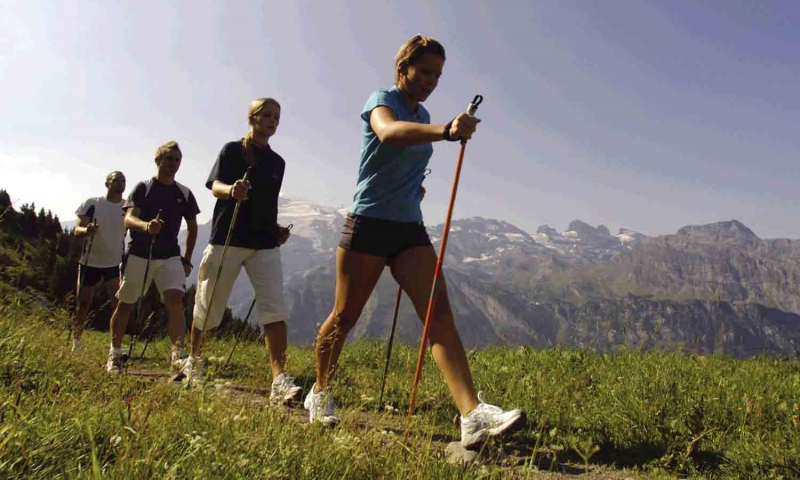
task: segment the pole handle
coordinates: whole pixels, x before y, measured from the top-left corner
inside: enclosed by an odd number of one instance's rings
[[[474,99],[470,103],[467,108],[466,113],[472,116],[474,116],[477,110],[478,106],[482,103],[483,99],[483,95],[477,94],[479,95],[475,95]]]
[[[159,209],[157,214],[154,220],[159,221],[161,218],[162,209]],[[152,255],[152,251],[153,245],[155,241],[157,234],[156,235],[152,235],[151,242],[151,250],[150,254]]]
[[[468,106],[466,110],[466,113],[471,116],[474,116],[477,111],[478,106],[482,103],[483,99],[483,95],[477,94],[473,99]],[[464,145],[467,143],[467,139],[461,139],[461,144]]]

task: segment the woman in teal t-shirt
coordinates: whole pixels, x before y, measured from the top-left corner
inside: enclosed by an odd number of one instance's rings
[[[361,114],[363,130],[360,166],[356,194],[345,223],[336,256],[336,288],[334,309],[320,329],[316,342],[317,382],[304,401],[312,421],[330,425],[338,422],[328,387],[346,336],[358,319],[385,266],[389,264],[393,276],[412,301],[420,319],[424,318],[430,296],[437,256],[424,227],[420,206],[424,173],[433,151],[432,143],[436,141],[470,139],[480,120],[463,113],[446,124],[431,125],[429,114],[422,104],[436,87],[445,62],[444,47],[433,38],[417,35],[403,45],[395,58],[395,86],[387,90],[379,90],[371,95]],[[462,446],[472,447],[481,443],[486,437],[503,433],[523,424],[526,416],[519,410],[506,411],[483,402],[482,395],[476,393],[462,343],[455,327],[444,280],[436,283],[436,301],[430,328],[430,340],[435,361],[444,376],[461,416]]]

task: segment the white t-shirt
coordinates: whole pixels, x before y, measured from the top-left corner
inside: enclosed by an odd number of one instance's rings
[[[123,208],[124,200],[113,204],[103,197],[96,197],[85,200],[75,212],[78,216],[89,216],[90,207],[94,206],[94,214],[92,218],[96,220],[98,227],[93,240],[87,236],[80,263],[93,267],[104,268],[117,266],[121,263],[126,232],[124,221],[125,212]],[[91,241],[91,250],[87,263],[86,254]]]

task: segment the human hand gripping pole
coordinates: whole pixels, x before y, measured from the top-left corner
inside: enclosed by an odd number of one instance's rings
[[[216,286],[222,270],[228,248],[232,235],[242,200],[237,200],[234,209],[223,248],[220,260],[211,290],[203,324],[204,328],[206,321],[211,313]],[[247,181],[253,171],[253,167],[248,167],[246,172],[242,179],[243,183]]]
[[[467,139],[462,139],[451,193],[447,215],[442,235],[442,239],[432,284],[431,293],[425,319],[423,331],[419,350],[418,359],[411,391],[409,408],[406,419],[406,426],[403,440],[404,444],[408,438],[411,416],[415,407],[416,396],[426,349],[426,345],[434,304],[437,279],[441,276],[443,260],[444,260],[450,226],[463,160]],[[483,100],[482,95],[476,95],[466,110],[467,114],[474,115]]]
[[[143,309],[143,298],[146,292],[147,282],[149,272],[149,268],[152,258],[153,249],[156,237],[158,233],[152,235],[149,250],[140,296],[137,301],[137,325],[141,325]],[[133,349],[137,340],[138,334],[132,336],[129,346],[127,359],[132,359],[134,353]],[[160,221],[160,217],[163,209],[159,209],[154,221]],[[143,328],[140,331],[141,334],[144,330]]]

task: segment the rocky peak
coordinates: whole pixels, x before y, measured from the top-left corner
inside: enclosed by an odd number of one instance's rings
[[[586,238],[595,237],[599,235],[604,236],[611,236],[607,226],[601,225],[595,228],[587,223],[577,219],[569,223],[568,230],[576,233],[578,238]]]
[[[570,222],[567,231],[575,232],[579,238],[584,238],[594,236],[597,232],[595,228],[587,223],[577,219]]]
[[[543,234],[549,236],[558,236],[559,234],[555,229],[546,224],[538,227],[536,233],[539,234]]]
[[[750,242],[759,240],[758,236],[750,229],[736,219],[725,221],[702,225],[688,226],[681,228],[677,233],[678,236],[683,236],[695,239],[716,242],[728,242],[732,241],[741,242]]]
[[[630,229],[624,228],[620,228],[617,237],[622,244],[628,244],[638,242],[647,237],[647,236],[643,234]]]

